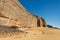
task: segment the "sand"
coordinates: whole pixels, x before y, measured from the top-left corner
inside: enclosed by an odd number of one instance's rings
[[[37,27],[39,28],[35,27],[37,28],[20,28],[18,29],[26,32],[27,33],[24,33],[17,35],[13,37],[14,36],[8,37],[10,36],[6,37],[1,37],[0,40],[60,40],[60,30],[56,29],[49,28]],[[19,36],[20,35],[22,36]]]

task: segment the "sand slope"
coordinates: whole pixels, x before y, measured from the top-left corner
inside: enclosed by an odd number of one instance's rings
[[[18,29],[26,32],[28,32],[26,34],[22,36],[18,36],[18,35],[14,37],[10,37],[0,38],[0,40],[60,40],[60,30],[56,29],[46,28],[41,27],[39,28],[22,28]]]

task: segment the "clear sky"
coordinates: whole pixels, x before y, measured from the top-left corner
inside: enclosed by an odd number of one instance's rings
[[[27,10],[33,14],[40,16],[38,17],[43,17],[46,21],[46,23],[55,27],[59,27],[60,29],[60,0],[19,0],[21,3]]]

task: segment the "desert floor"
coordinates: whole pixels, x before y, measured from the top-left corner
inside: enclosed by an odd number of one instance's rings
[[[18,30],[22,30],[28,33],[25,33],[18,35],[10,37],[0,37],[0,40],[60,40],[60,30],[56,29],[49,28],[37,27],[39,28],[35,27],[37,28],[21,28]]]

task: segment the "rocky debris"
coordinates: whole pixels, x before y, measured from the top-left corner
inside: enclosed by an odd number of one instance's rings
[[[21,30],[19,30],[12,28],[5,26],[0,26],[0,37],[7,37],[18,36],[20,35],[21,36],[25,34],[27,32],[25,32]]]

